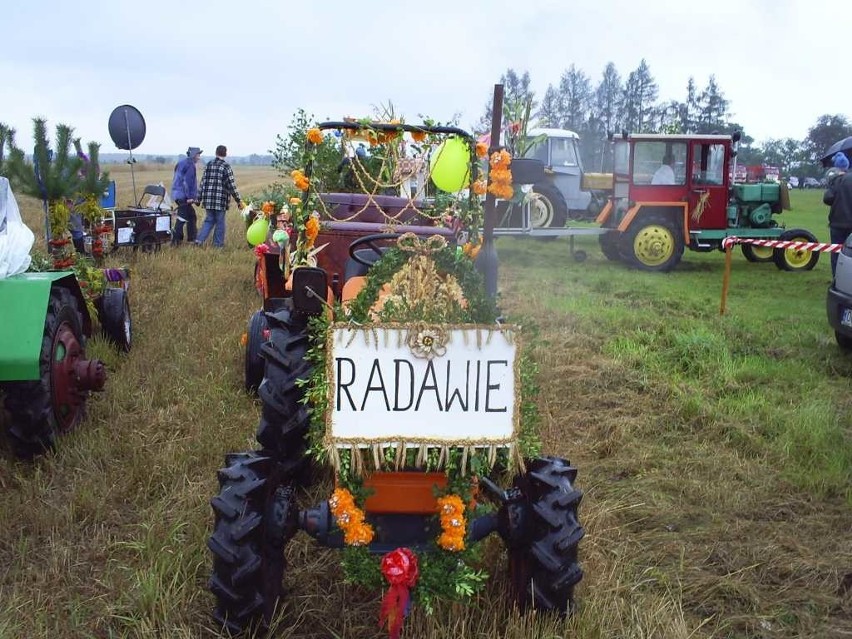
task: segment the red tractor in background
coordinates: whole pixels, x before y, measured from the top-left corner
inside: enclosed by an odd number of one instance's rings
[[[621,260],[639,269],[653,271],[669,271],[679,264],[685,247],[697,251],[721,250],[723,240],[731,235],[742,238],[817,242],[816,236],[804,229],[788,230],[773,217],[789,207],[789,197],[786,185],[774,181],[752,184],[733,184],[730,175],[736,174],[735,154],[740,135],[676,135],[636,134],[614,139],[613,194],[596,221],[608,230],[598,238],[604,255],[610,260]],[[765,248],[744,244],[742,248],[745,258],[754,262],[774,261],[779,270],[811,270],[818,262],[819,252]]]

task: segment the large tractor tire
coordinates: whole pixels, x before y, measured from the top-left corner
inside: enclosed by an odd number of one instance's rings
[[[747,244],[741,244],[741,250],[743,255],[747,261],[754,263],[761,263],[772,262],[773,260],[774,249],[769,247],[765,247]]]
[[[129,352],[132,344],[132,319],[126,290],[119,288],[107,287],[97,304],[98,318],[105,335],[116,347],[125,352]]]
[[[213,555],[213,566],[209,587],[216,599],[214,618],[232,636],[257,627],[268,627],[282,592],[282,581],[285,567],[284,548],[297,530],[297,515],[292,489],[286,483],[276,461],[255,451],[226,455],[226,467],[218,471],[220,491],[211,501],[215,519],[214,531],[207,544]]]
[[[575,585],[582,579],[583,573],[578,561],[578,544],[586,533],[578,521],[577,510],[583,494],[572,485],[578,471],[566,460],[554,457],[533,459],[528,465],[527,472],[515,479],[514,488],[520,491],[526,504],[523,528],[525,532],[520,543],[509,549],[509,565],[512,597],[522,611],[531,608],[569,614],[573,609]]]
[[[776,265],[780,270],[791,271],[805,271],[812,270],[816,265],[819,259],[819,252],[814,251],[790,249],[784,249],[776,248],[773,253],[773,259]],[[807,230],[801,229],[792,229],[786,231],[780,236],[779,240],[783,241],[804,242],[818,242],[817,238]]]
[[[39,362],[40,380],[5,383],[5,406],[10,414],[8,433],[14,452],[22,458],[30,458],[53,449],[58,435],[72,430],[84,417],[88,388],[101,388],[106,377],[103,364],[97,361],[86,361],[85,340],[82,329],[82,318],[75,296],[68,290],[57,285],[51,291],[47,307]]]
[[[568,207],[563,195],[555,186],[547,182],[541,182],[534,185],[532,197],[530,204],[530,213],[531,225],[533,229],[552,228],[563,228],[568,218]]]
[[[261,347],[268,339],[270,334],[269,327],[265,312],[261,310],[254,313],[249,320],[245,350],[244,384],[246,391],[250,394],[256,393],[264,377],[264,360],[261,354]]]
[[[286,307],[268,315],[270,338],[261,346],[261,354],[265,361],[264,377],[258,388],[258,394],[262,402],[262,413],[256,437],[266,453],[272,455],[279,461],[288,480],[304,478],[307,467],[308,434],[310,421],[308,406],[303,403],[305,392],[301,382],[310,378],[312,366],[305,358],[309,344],[306,324],[294,321],[292,311]]]
[[[675,268],[682,258],[684,247],[683,235],[678,224],[669,216],[662,213],[650,213],[635,219],[622,237],[621,252],[631,265],[639,269],[649,271],[666,272]]]

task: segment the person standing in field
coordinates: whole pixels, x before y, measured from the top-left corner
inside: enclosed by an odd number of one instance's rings
[[[197,147],[189,147],[185,157],[176,164],[171,189],[171,198],[178,206],[172,240],[172,246],[180,246],[184,238],[184,226],[186,226],[186,238],[189,243],[195,242],[197,234],[197,218],[194,204],[198,199],[198,192],[196,167],[201,158],[202,150]]]
[[[829,217],[830,241],[834,244],[842,244],[852,232],[852,174],[848,171],[850,163],[845,153],[839,152],[832,159],[834,175],[830,177],[823,198],[824,203],[830,206]],[[837,253],[831,252],[831,259],[832,276],[834,276],[838,257]]]
[[[216,149],[216,157],[206,165],[201,181],[200,192],[200,203],[207,213],[199,234],[195,243],[199,246],[203,245],[209,235],[213,230],[213,246],[219,248],[224,247],[225,232],[225,216],[232,196],[239,208],[243,208],[241,197],[237,189],[233,172],[230,166],[225,160],[228,151],[224,145],[218,145]]]

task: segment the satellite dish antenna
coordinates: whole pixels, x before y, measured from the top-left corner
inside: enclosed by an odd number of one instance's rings
[[[135,177],[133,166],[136,162],[132,154],[132,150],[138,147],[143,142],[146,132],[146,126],[145,121],[140,111],[131,105],[122,105],[115,108],[109,116],[108,125],[109,135],[118,149],[129,150],[129,159],[126,163],[130,164],[134,195],[134,201],[137,201]]]

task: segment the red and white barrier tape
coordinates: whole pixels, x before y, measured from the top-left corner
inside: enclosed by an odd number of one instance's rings
[[[737,244],[749,244],[760,246],[790,250],[839,253],[843,248],[844,244],[838,244],[811,242],[752,239],[739,238],[735,236],[730,236],[723,239],[722,246],[724,249]]]

